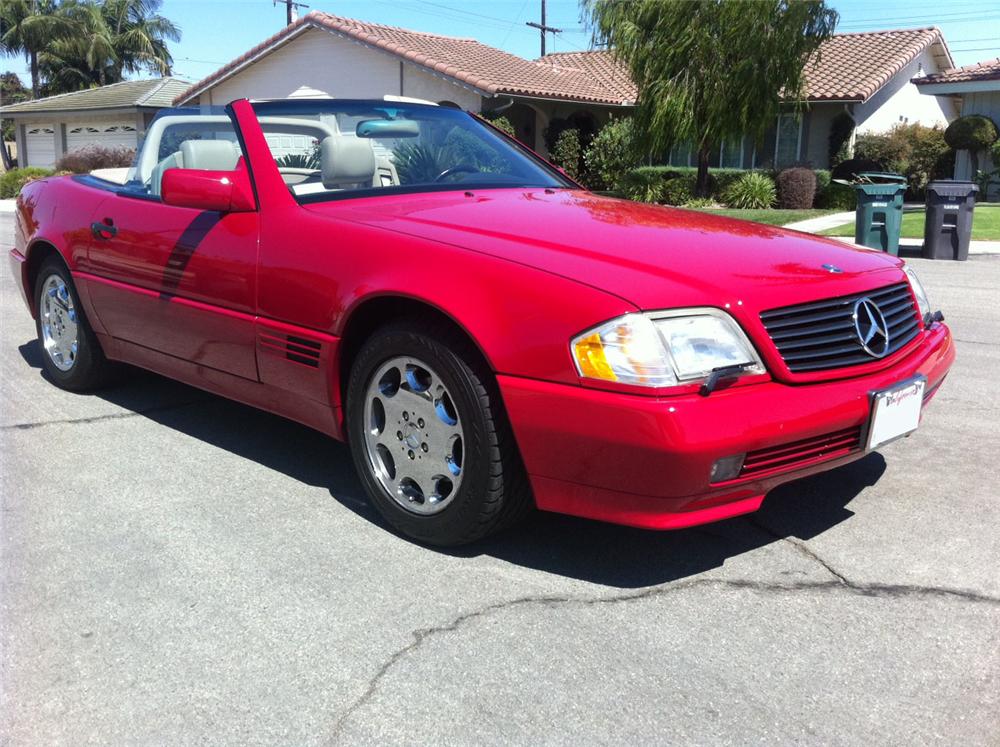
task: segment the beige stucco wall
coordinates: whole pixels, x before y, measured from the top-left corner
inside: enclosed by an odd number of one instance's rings
[[[899,124],[906,123],[918,123],[928,126],[938,125],[945,126],[958,115],[954,105],[948,97],[922,95],[910,80],[920,74],[931,74],[938,71],[938,66],[928,48],[891,80],[869,100],[855,107],[858,134],[869,132],[884,132]]]
[[[478,111],[481,107],[481,96],[474,91],[391,55],[321,29],[310,29],[203,93],[199,103],[223,105],[237,98],[286,98],[301,87],[311,88],[337,98],[380,98],[386,95],[402,95],[434,101],[451,101],[463,108]]]

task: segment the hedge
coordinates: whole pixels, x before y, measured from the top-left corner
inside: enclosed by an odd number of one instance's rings
[[[642,166],[629,171],[621,181],[621,191],[630,199],[663,202],[667,204],[685,204],[677,201],[685,198],[687,190],[682,187],[690,184],[692,192],[697,172],[696,167],[660,166]],[[837,208],[851,211],[855,206],[854,189],[831,182],[831,173],[827,170],[816,170],[816,190],[814,206],[820,208]],[[718,168],[709,170],[709,181],[710,197],[717,202],[723,203],[725,194],[733,184],[745,174],[747,170]],[[777,174],[769,170],[759,170],[773,179]]]
[[[36,167],[14,168],[0,176],[0,199],[8,199],[17,197],[24,185],[29,182],[43,177],[50,176],[55,173],[53,170]]]

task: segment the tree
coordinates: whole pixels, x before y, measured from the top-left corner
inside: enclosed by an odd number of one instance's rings
[[[29,63],[31,75],[31,88],[34,99],[40,95],[41,79],[39,65],[39,56],[55,42],[69,37],[75,29],[75,24],[60,12],[54,0],[4,0],[0,5],[0,53],[9,56],[23,55]]]
[[[969,153],[973,176],[979,172],[979,152],[990,148],[1000,137],[1000,131],[992,120],[982,115],[966,115],[955,120],[945,129],[944,138],[948,145],[956,150],[967,150]]]
[[[804,63],[833,32],[839,15],[820,0],[700,0],[581,0],[596,43],[608,45],[630,71],[639,91],[635,115],[637,144],[648,153],[664,152],[677,142],[692,141],[698,153],[697,195],[706,196],[709,188],[708,167],[710,153],[719,143],[749,135],[761,139],[786,102],[801,102],[805,81]]]
[[[14,104],[30,98],[30,92],[24,86],[16,73],[8,71],[0,75],[0,100],[6,105]],[[10,119],[4,119],[0,128],[2,135],[0,139],[0,160],[3,164],[5,171],[9,171],[13,165],[5,143],[15,139],[14,121]]]
[[[162,75],[170,75],[173,61],[166,42],[179,40],[180,32],[177,26],[159,14],[162,0],[64,0],[61,10],[77,26],[73,36],[56,41],[39,58],[48,83],[48,93],[77,90],[91,86],[120,82],[130,73],[147,72]]]

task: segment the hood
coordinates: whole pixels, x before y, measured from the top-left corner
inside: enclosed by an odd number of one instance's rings
[[[881,253],[851,247],[831,239],[688,210],[653,206],[594,195],[583,191],[522,189],[460,192],[453,191],[376,197],[308,204],[311,210],[504,258],[581,282],[619,296],[641,309],[733,304],[757,310],[858,292],[903,279],[899,260]]]

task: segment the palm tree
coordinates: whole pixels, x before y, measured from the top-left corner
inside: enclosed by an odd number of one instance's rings
[[[4,0],[0,5],[0,52],[9,56],[24,55],[30,66],[33,98],[38,98],[41,85],[39,66],[39,55],[55,42],[68,37],[73,33],[76,24],[60,12],[54,0]]]
[[[180,40],[180,29],[169,19],[159,14],[163,0],[105,0],[101,5],[101,13],[108,30],[108,38],[116,55],[107,59],[110,70],[110,77],[113,81],[122,80],[125,74],[143,71],[155,72],[162,75],[170,75],[173,60],[166,45],[168,41],[176,42]]]

